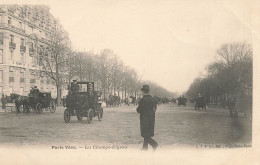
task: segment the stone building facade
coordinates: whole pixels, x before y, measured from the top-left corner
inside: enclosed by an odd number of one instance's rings
[[[40,91],[52,92],[52,96],[56,98],[56,88],[55,83],[42,74],[39,74],[41,69],[41,63],[40,56],[44,51],[46,44],[50,35],[55,29],[61,31],[66,40],[69,43],[68,33],[64,30],[59,22],[49,11],[49,7],[40,5],[0,5],[0,94],[10,95],[10,93],[15,93],[23,95],[27,95],[32,87],[37,86]]]

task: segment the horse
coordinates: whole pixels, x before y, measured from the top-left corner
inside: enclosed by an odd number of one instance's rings
[[[117,107],[121,105],[120,101],[120,97],[118,96],[113,95],[109,95],[109,97],[106,101],[106,105],[109,106],[117,106]]]
[[[15,105],[17,113],[21,113],[21,107],[23,112],[24,113],[29,113],[29,100],[27,96],[23,96],[18,94],[12,93],[11,92],[10,97],[11,101],[15,103]]]

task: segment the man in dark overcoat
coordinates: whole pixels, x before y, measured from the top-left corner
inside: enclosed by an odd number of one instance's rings
[[[142,150],[147,150],[148,148],[148,144],[149,144],[153,147],[154,151],[158,146],[158,144],[154,139],[150,138],[154,136],[155,117],[155,112],[157,107],[155,98],[152,97],[149,93],[149,85],[143,85],[143,88],[141,89],[143,93],[143,97],[139,102],[139,104],[137,108],[137,112],[140,113],[140,119],[141,135],[144,139],[143,146]]]
[[[77,80],[73,80],[73,83],[71,85],[71,93],[74,94],[78,93],[79,91],[79,85],[77,84]]]

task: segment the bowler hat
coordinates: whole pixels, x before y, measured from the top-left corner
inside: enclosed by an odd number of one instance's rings
[[[149,85],[143,85],[143,88],[141,88],[141,91],[149,91],[150,89],[149,90]]]

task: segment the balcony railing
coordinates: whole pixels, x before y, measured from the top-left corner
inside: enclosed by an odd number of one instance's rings
[[[12,29],[20,32],[25,33],[25,30],[24,29],[18,28],[10,24],[8,24],[8,27]]]
[[[11,82],[9,83],[14,82],[14,77],[9,77],[9,82]]]
[[[10,9],[8,9],[8,14],[14,15],[14,11]]]
[[[24,17],[25,19],[25,15],[23,14],[19,14],[19,17],[23,19]]]
[[[9,48],[16,49],[16,43],[10,42],[9,43]]]
[[[20,82],[24,82],[26,80],[24,78],[20,78]]]
[[[24,52],[26,51],[26,46],[22,45],[20,45],[20,50]]]

